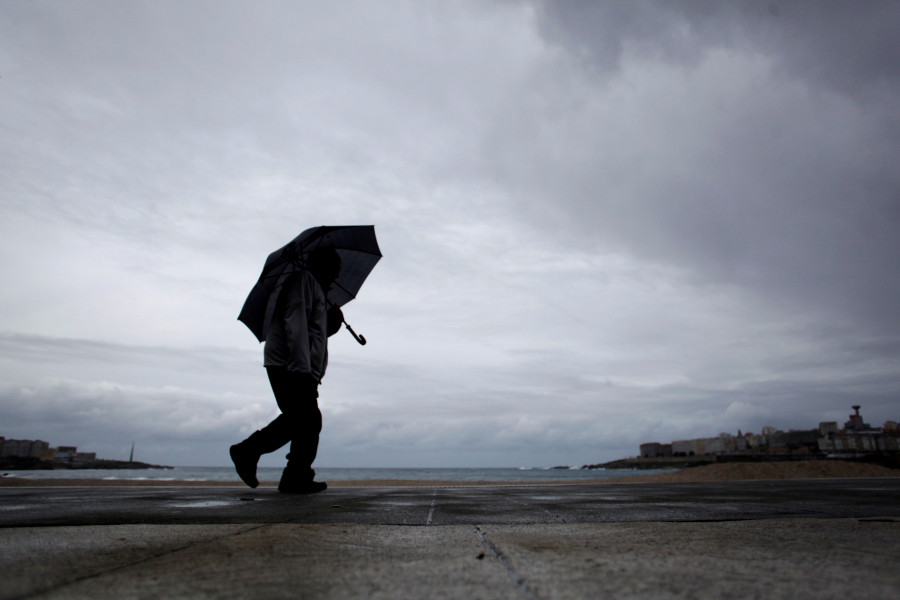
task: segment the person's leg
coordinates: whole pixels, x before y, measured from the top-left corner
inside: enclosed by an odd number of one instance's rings
[[[257,465],[261,455],[276,451],[292,440],[293,428],[290,420],[283,412],[265,427],[256,431],[243,441],[230,447],[230,455],[240,478],[251,488],[257,487],[259,482],[256,475]],[[283,411],[282,404],[290,405],[289,381],[277,370],[267,368],[272,389],[279,407]]]
[[[321,413],[318,407],[318,386],[314,379],[306,375],[292,373],[284,369],[270,368],[269,373],[270,381],[283,417],[283,424],[286,428],[291,442],[290,452],[287,456],[288,462],[281,479],[278,490],[286,492],[309,493],[325,489],[325,484],[314,482],[315,472],[312,468],[312,464],[315,460],[322,423]]]
[[[263,429],[256,431],[243,441],[230,447],[230,455],[240,478],[249,486],[253,488],[257,487],[259,483],[256,476],[257,464],[261,455],[275,451],[285,445],[290,439],[289,429],[284,415],[280,415]]]

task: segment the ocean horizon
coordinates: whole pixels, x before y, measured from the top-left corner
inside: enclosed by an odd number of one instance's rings
[[[667,472],[673,469],[638,470],[634,469],[595,469],[528,467],[508,468],[324,468],[316,468],[316,480],[327,481],[412,480],[470,482],[480,481],[495,482],[531,482],[562,481],[611,478]],[[152,480],[163,481],[205,481],[216,482],[229,481],[240,482],[232,466],[224,467],[177,467],[154,469],[75,469],[7,471],[2,476],[30,479],[92,479],[134,481]],[[258,478],[262,481],[279,481],[282,471],[280,467],[259,467]]]

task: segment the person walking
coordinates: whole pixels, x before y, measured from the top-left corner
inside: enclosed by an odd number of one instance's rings
[[[290,275],[283,285],[277,300],[272,320],[265,337],[264,363],[276,402],[281,413],[273,421],[244,440],[230,447],[230,455],[238,475],[252,489],[259,485],[256,473],[259,459],[264,454],[273,452],[290,442],[290,449],[278,488],[281,493],[314,493],[323,491],[328,487],[325,482],[316,481],[312,465],[316,457],[323,420],[318,405],[318,388],[324,376],[328,361],[327,338],[339,329],[344,316],[338,306],[329,304],[326,298],[329,289],[341,271],[341,258],[333,248],[321,248],[310,253],[304,268]]]

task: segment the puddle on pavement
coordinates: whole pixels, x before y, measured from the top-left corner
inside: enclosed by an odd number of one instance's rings
[[[170,506],[177,508],[210,508],[228,506],[237,503],[233,501],[213,500],[206,500],[204,501],[188,502],[172,504]]]

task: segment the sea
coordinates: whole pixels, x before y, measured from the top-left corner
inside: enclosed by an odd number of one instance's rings
[[[559,482],[579,480],[613,478],[666,472],[672,469],[648,470],[520,467],[516,468],[316,468],[316,479],[323,481],[418,480],[425,481],[470,482]],[[217,482],[240,482],[233,467],[176,467],[161,469],[111,469],[25,470],[0,473],[4,477],[16,477],[30,479],[99,479],[126,482],[148,480],[166,481]],[[262,481],[279,481],[282,468],[259,467],[258,478]]]

